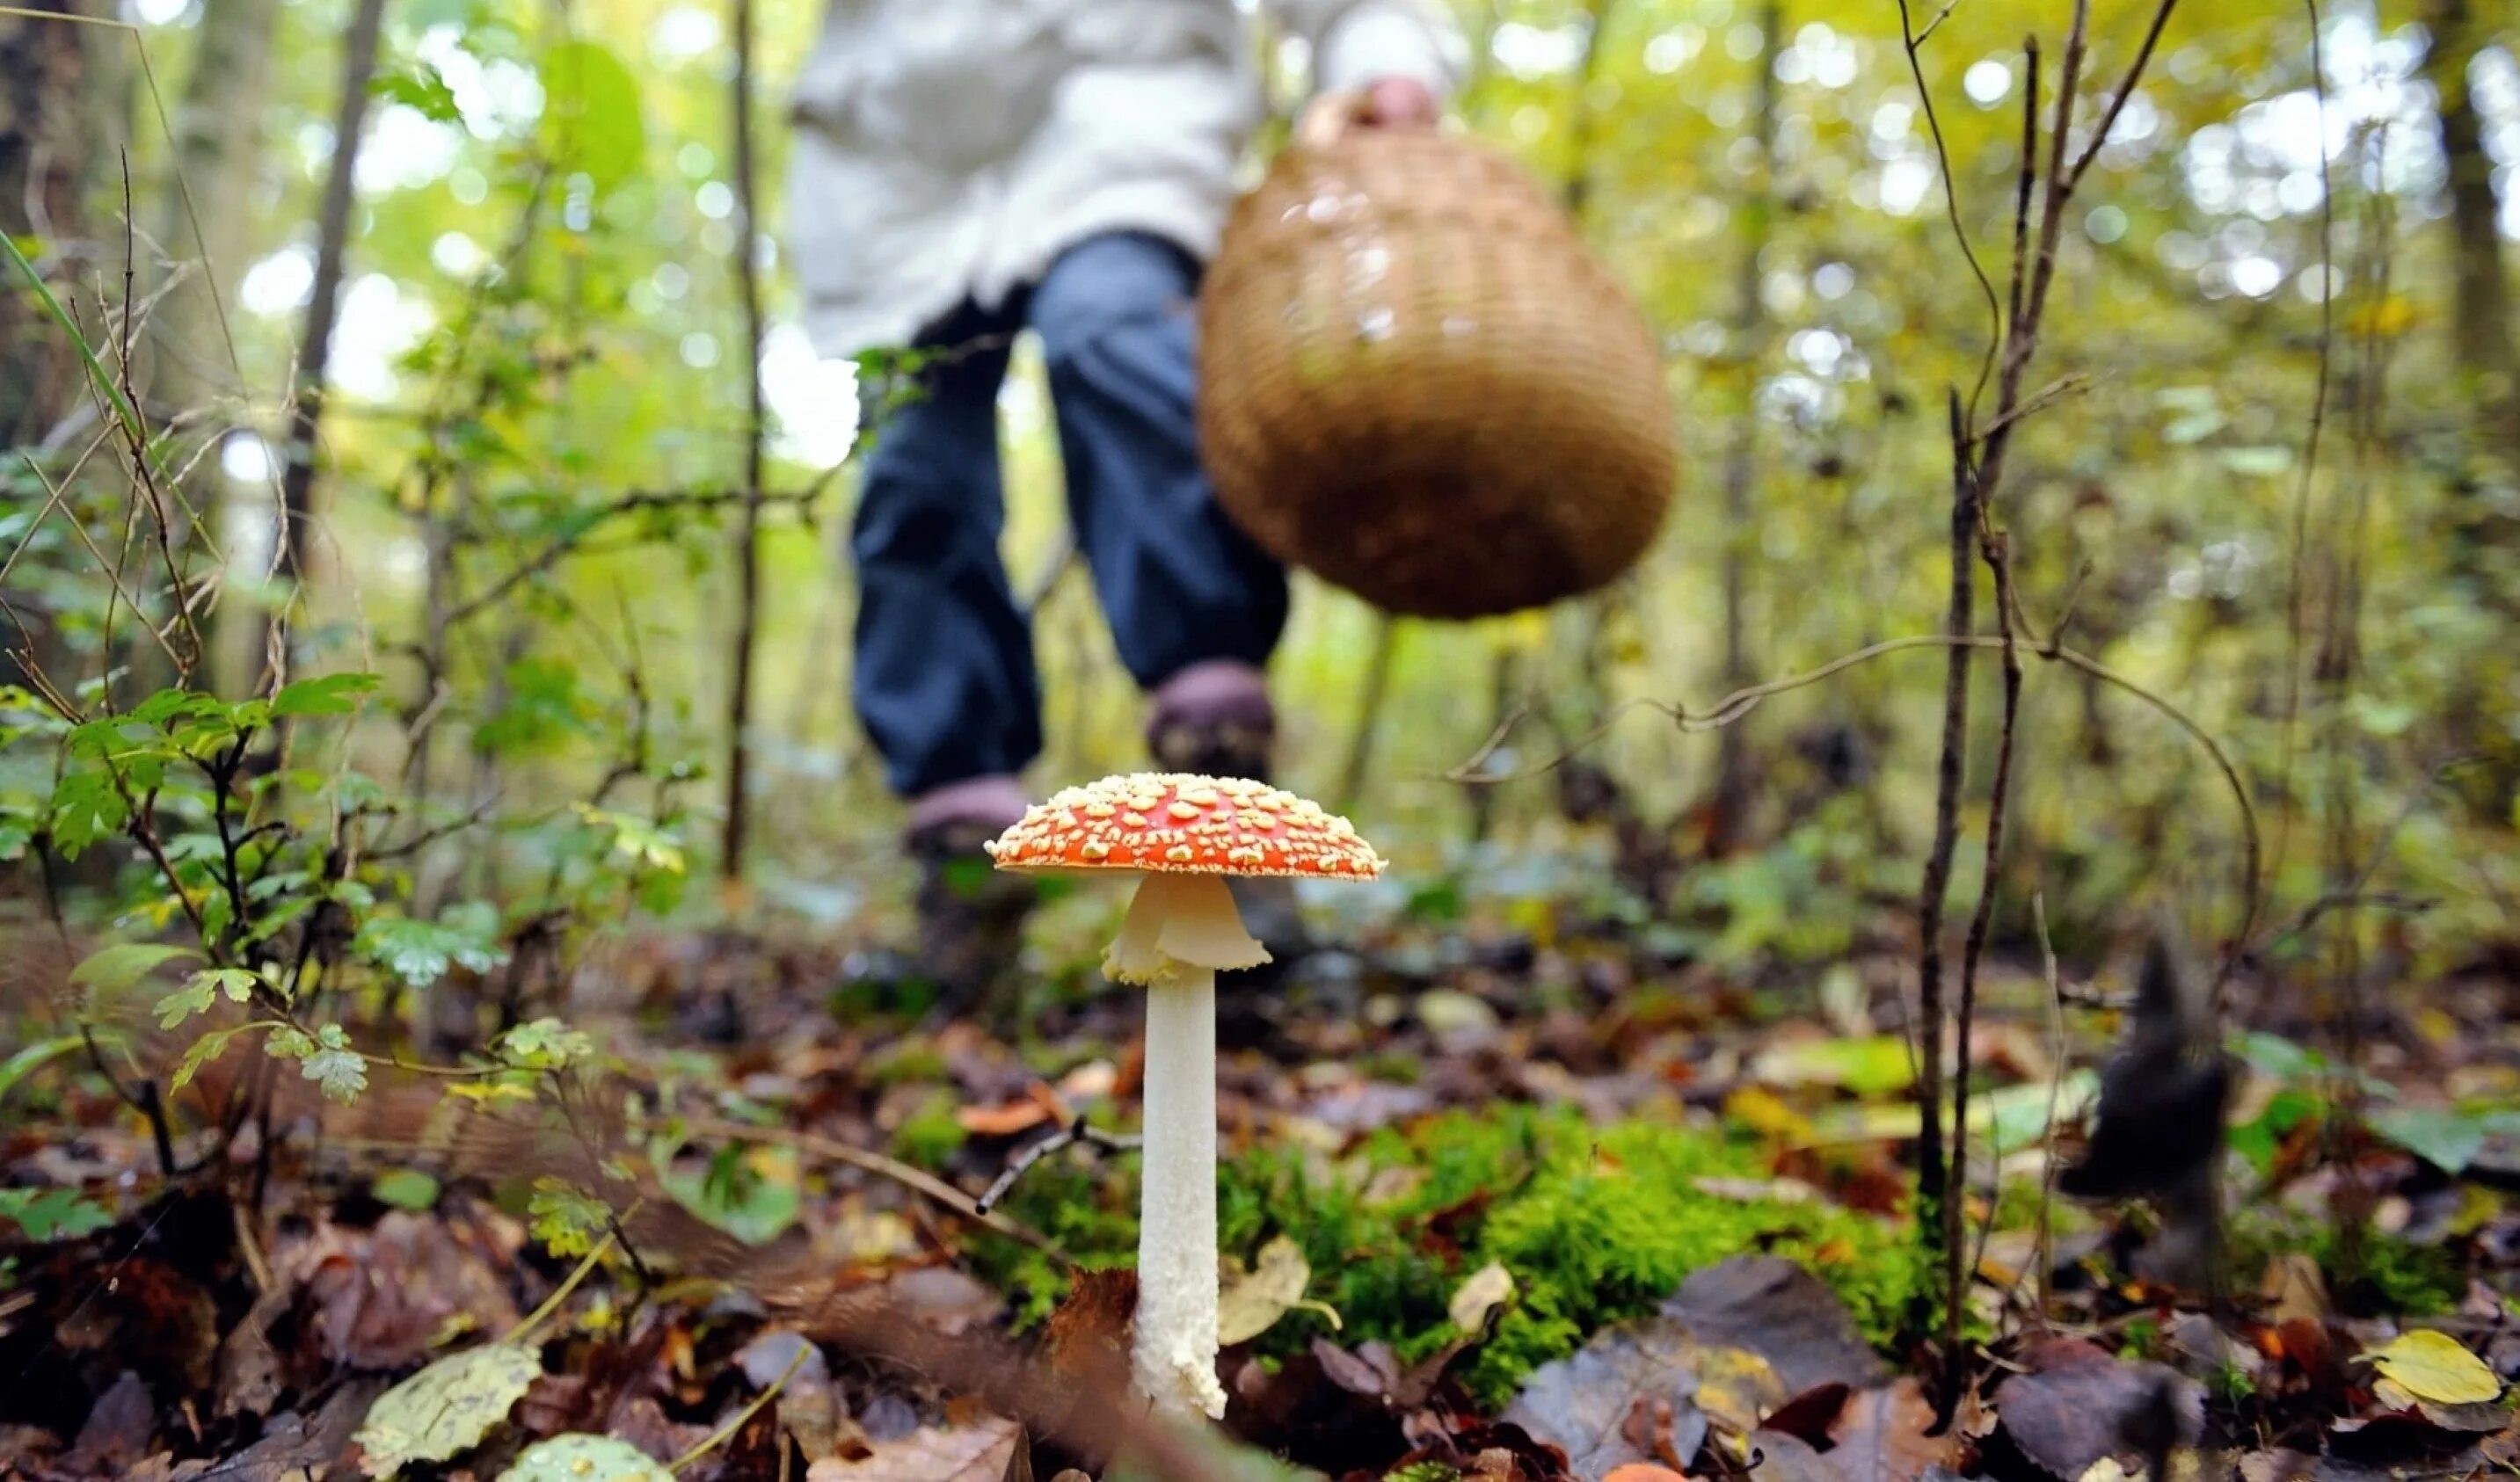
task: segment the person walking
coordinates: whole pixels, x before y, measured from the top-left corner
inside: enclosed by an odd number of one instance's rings
[[[1047,369],[1072,526],[1125,668],[1148,698],[1148,748],[1159,768],[1267,779],[1277,724],[1264,670],[1287,615],[1286,573],[1228,521],[1202,473],[1194,435],[1194,295],[1234,197],[1236,166],[1265,109],[1248,19],[1235,0],[832,0],[794,94],[788,214],[809,337],[826,357],[905,347],[917,393],[872,427],[850,540],[861,594],[854,634],[854,707],[907,811],[905,844],[920,868],[918,974],[965,1002],[1014,957],[1030,886],[988,870],[979,846],[1020,816],[1029,799],[1018,776],[1041,750],[1041,696],[1031,636],[998,553],[1004,516],[996,407],[1016,333],[1034,332]],[[1465,67],[1465,44],[1439,0],[1260,0],[1287,34],[1308,45],[1316,88],[1306,117],[1367,127],[1432,127]],[[1300,942],[1289,901],[1253,903],[1263,941]]]

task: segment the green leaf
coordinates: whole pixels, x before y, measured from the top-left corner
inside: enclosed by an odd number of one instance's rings
[[[501,1060],[523,1070],[560,1070],[594,1057],[594,1042],[584,1033],[571,1028],[559,1019],[547,1016],[510,1029],[493,1041],[492,1051]]]
[[[544,56],[540,69],[548,100],[541,119],[546,149],[564,165],[584,172],[599,191],[608,190],[631,177],[645,157],[646,136],[637,76],[608,49],[592,41],[576,40],[555,45]]]
[[[601,1199],[564,1181],[547,1176],[536,1180],[528,1203],[531,1234],[557,1257],[565,1259],[585,1256],[608,1229],[612,1213]]]
[[[1838,1087],[1863,1097],[1904,1091],[1913,1082],[1913,1067],[1906,1041],[1897,1035],[1879,1035],[1854,1038],[1836,1037],[1799,1041],[1776,1047],[1754,1057],[1748,1073],[1757,1080],[1784,1086],[1819,1085]]]
[[[214,968],[197,971],[188,978],[184,987],[160,999],[155,1007],[162,1029],[173,1029],[192,1016],[208,1010],[220,995],[238,1004],[248,1003],[259,980],[252,972],[232,968]]]
[[[379,1200],[394,1207],[414,1211],[424,1211],[433,1207],[441,1190],[440,1183],[435,1177],[422,1170],[404,1168],[389,1170],[380,1175],[372,1184],[372,1191]]]
[[[370,90],[373,96],[412,108],[433,121],[444,123],[462,122],[462,114],[455,94],[437,67],[428,62],[416,62],[410,70],[381,73],[371,81]]]
[[[2453,1175],[2463,1172],[2483,1149],[2494,1125],[2487,1115],[2445,1107],[2413,1107],[2401,1105],[2378,1108],[2367,1116],[2368,1125],[2383,1137]]]
[[[517,1344],[496,1344],[458,1353],[436,1361],[386,1392],[372,1405],[356,1437],[371,1477],[390,1478],[411,1461],[445,1461],[478,1444],[509,1413],[542,1371],[535,1350]]]
[[[199,950],[179,946],[148,943],[119,943],[105,948],[82,961],[68,976],[72,985],[110,993],[128,991],[157,968],[173,960],[201,958]]]
[[[42,1190],[15,1189],[0,1190],[0,1218],[16,1223],[30,1239],[41,1242],[86,1235],[110,1226],[113,1221],[105,1209],[85,1199],[77,1190],[57,1188]]]
[[[174,1029],[190,1017],[208,1010],[215,1001],[216,991],[213,985],[203,981],[203,974],[195,974],[184,987],[159,999],[154,1007],[161,1029]]]
[[[382,681],[374,673],[348,672],[302,680],[284,687],[273,698],[272,711],[275,717],[292,717],[351,714],[356,710],[358,698],[376,690]]]
[[[477,972],[488,971],[506,960],[506,953],[495,943],[496,910],[477,902],[450,909],[438,922],[423,921],[405,918],[372,918],[356,936],[353,946],[361,955],[395,973],[410,987],[425,987],[438,980],[456,964]]]
[[[548,1438],[524,1450],[508,1469],[499,1474],[497,1482],[673,1482],[665,1467],[631,1443],[615,1438],[579,1433],[566,1433]]]
[[[2309,1079],[2325,1069],[2326,1060],[2318,1052],[2271,1032],[2251,1030],[2236,1037],[2233,1050],[2252,1069],[2272,1079],[2283,1080]]]
[[[65,773],[52,793],[49,833],[66,858],[73,860],[99,840],[117,834],[129,821],[130,808],[107,772],[99,768],[80,768]]]
[[[125,433],[135,447],[146,443],[145,425],[81,331],[77,320],[66,311],[14,235],[0,232],[0,255],[6,255],[23,279],[39,307],[76,351],[97,392],[113,408]]]
[[[326,1098],[345,1104],[354,1102],[367,1086],[367,1067],[365,1058],[349,1046],[345,1029],[337,1024],[327,1024],[318,1029],[317,1042],[300,1056],[302,1077],[317,1083]]]
[[[234,1037],[264,1025],[255,1023],[230,1026],[203,1035],[186,1050],[170,1082],[170,1091],[182,1091],[204,1065],[219,1056]]]
[[[2308,1090],[2289,1087],[2274,1093],[2258,1118],[2233,1126],[2229,1134],[2232,1146],[2243,1154],[2262,1174],[2271,1170],[2281,1141],[2306,1121],[2319,1115],[2325,1102]]]
[[[60,1036],[25,1046],[0,1063],[0,1101],[4,1101],[16,1085],[47,1061],[78,1049],[83,1043],[81,1037],[73,1034]]]

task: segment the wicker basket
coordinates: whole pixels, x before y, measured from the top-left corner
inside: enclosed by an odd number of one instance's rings
[[[1478,147],[1438,134],[1356,129],[1324,144],[1290,147],[1235,211],[1201,295],[1199,426],[1206,462],[1223,507],[1263,548],[1394,613],[1457,620],[1518,611],[1599,587],[1629,568],[1654,540],[1670,501],[1678,453],[1658,345],[1626,293],[1580,241],[1556,203],[1515,163]]]

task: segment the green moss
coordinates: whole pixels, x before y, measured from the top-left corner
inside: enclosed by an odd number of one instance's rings
[[[1220,1246],[1243,1259],[1280,1232],[1301,1243],[1314,1272],[1310,1294],[1339,1312],[1338,1341],[1384,1340],[1409,1359],[1439,1349],[1450,1337],[1449,1299],[1465,1276],[1494,1260],[1514,1275],[1518,1299],[1462,1372],[1481,1403],[1501,1407],[1536,1367],[1566,1355],[1598,1327],[1650,1311],[1691,1272],[1742,1252],[1772,1252],[1802,1261],[1842,1296],[1866,1336],[1883,1341],[1895,1328],[1915,1278],[1905,1236],[1873,1219],[1825,1204],[1724,1198],[1698,1190],[1698,1178],[1758,1179],[1764,1170],[1757,1150],[1715,1130],[1638,1122],[1596,1130],[1574,1112],[1507,1106],[1477,1117],[1458,1112],[1376,1133],[1336,1162],[1300,1148],[1259,1148],[1229,1160],[1219,1177]],[[1087,1261],[1126,1261],[1134,1252],[1134,1168],[1061,1163],[1033,1170],[1009,1209]],[[1059,1296],[1058,1275],[1043,1259],[1007,1241],[974,1252],[984,1273],[1011,1290],[1027,1321],[1045,1315]],[[1330,1327],[1322,1316],[1299,1309],[1283,1318],[1257,1344],[1263,1355],[1293,1353]]]
[[[900,1044],[878,1055],[866,1066],[865,1079],[872,1087],[884,1088],[911,1082],[945,1082],[951,1073],[942,1053],[931,1044],[922,1039]]]
[[[2289,1252],[2307,1253],[2317,1262],[2329,1287],[2349,1309],[2403,1317],[2438,1316],[2453,1309],[2465,1293],[2466,1282],[2455,1257],[2446,1250],[2369,1229],[2362,1233],[2358,1259],[2350,1259],[2331,1221],[2301,1212],[2259,1204],[2243,1204],[2230,1217],[2229,1242],[2236,1276],[2243,1282],[2258,1282],[2274,1257]]]
[[[892,1155],[909,1164],[933,1171],[944,1166],[962,1146],[968,1135],[957,1118],[954,1100],[950,1094],[941,1091],[924,1100],[892,1133],[890,1150]]]
[[[2423,1245],[2373,1230],[2362,1233],[2358,1261],[2348,1263],[2332,1226],[2321,1225],[2311,1245],[2333,1290],[2359,1291],[2375,1311],[2394,1317],[2437,1316],[2454,1310],[2467,1284],[2455,1259],[2441,1246]]]

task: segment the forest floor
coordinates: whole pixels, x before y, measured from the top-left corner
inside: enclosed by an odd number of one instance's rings
[[[2368,1132],[2329,1110],[2342,1080],[2262,1001],[2239,1033],[2215,1292],[2175,1279],[2200,1235],[2195,1206],[2070,1202],[2057,1194],[2134,985],[1998,955],[1972,1040],[1965,1384],[1946,1424],[1937,1415],[1936,1279],[1912,1254],[1912,1055],[1899,1029],[1911,926],[1886,911],[1842,962],[1747,983],[1565,901],[1468,902],[1440,892],[1265,984],[1223,986],[1220,1087],[1230,1447],[1152,1466],[1256,1476],[1286,1464],[1341,1478],[1777,1477],[1791,1482],[2002,1478],[2478,1476],[2520,1469],[2506,1379],[2520,1375],[2520,1144],[2509,1116],[2463,1110],[2520,1085],[2511,974],[2485,968],[2396,992],[2362,1038]],[[1091,965],[1104,911],[1055,902],[1034,944],[1037,989],[1000,1031],[879,989],[867,953],[723,933],[634,936],[577,969],[538,1076],[466,1080],[380,1071],[347,1107],[231,1056],[175,1099],[170,1180],[146,1121],[69,1061],[0,1067],[0,1158],[20,1227],[0,1235],[0,1477],[89,1478],[605,1477],[968,1479],[1103,1475],[1129,1414],[1081,1386],[1126,1336],[1137,1157],[1089,1138],[1030,1164],[984,1220],[971,1203],[1035,1145],[1079,1123],[1121,1134],[1135,1108],[1137,996],[1101,990]],[[204,1112],[264,1085],[279,1136],[220,1138]],[[460,973],[431,1002],[472,1012]]]

